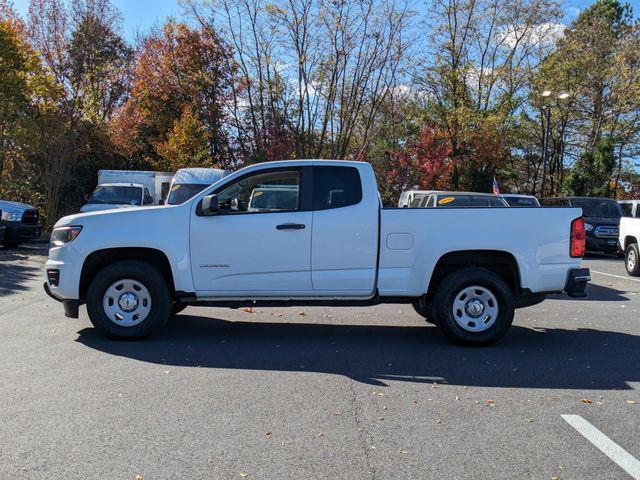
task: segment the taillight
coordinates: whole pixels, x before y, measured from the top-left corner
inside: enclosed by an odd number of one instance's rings
[[[570,256],[574,258],[582,257],[585,253],[586,239],[586,235],[584,219],[580,217],[573,220],[571,224],[570,241]]]

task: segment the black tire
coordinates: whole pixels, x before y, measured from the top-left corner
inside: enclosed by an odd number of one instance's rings
[[[103,269],[94,277],[89,286],[86,301],[88,315],[95,328],[111,338],[118,339],[141,339],[149,336],[164,326],[171,314],[172,308],[172,298],[165,278],[156,268],[147,263],[139,261],[119,261]],[[142,322],[131,326],[124,326],[118,325],[108,317],[103,306],[103,298],[110,286],[123,279],[130,279],[140,283],[147,289],[151,300],[150,310]]]
[[[171,313],[171,317],[174,317],[185,309],[186,309],[188,305],[180,302],[176,302],[172,304]]]
[[[458,344],[477,346],[489,345],[497,341],[507,333],[513,321],[515,307],[514,296],[509,287],[501,277],[486,269],[469,267],[452,272],[442,281],[435,294],[433,304],[434,318],[445,334],[453,341]],[[462,327],[454,316],[454,302],[457,296],[466,289],[473,286],[481,287],[477,292],[489,293],[493,296],[483,308],[482,313],[477,317],[480,322],[471,322],[467,323],[467,329],[473,323],[474,328],[482,321],[491,322],[490,326],[480,331],[470,331]],[[483,316],[485,312],[484,308],[493,309],[495,305],[498,309],[494,316]],[[459,310],[455,315],[460,318],[460,322],[464,323],[466,313]],[[469,304],[468,299],[465,305]],[[480,328],[484,328],[481,324]]]
[[[637,243],[632,243],[627,246],[625,254],[625,267],[627,271],[630,276],[640,276],[640,252]]]
[[[431,304],[428,304],[426,308],[421,307],[419,300],[412,301],[412,305],[415,311],[424,318],[426,322],[431,324],[436,325],[436,323],[433,317],[432,306]]]

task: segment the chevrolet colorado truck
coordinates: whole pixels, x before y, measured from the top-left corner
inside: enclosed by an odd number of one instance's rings
[[[456,343],[484,345],[497,341],[510,329],[515,309],[541,302],[550,291],[576,297],[586,295],[589,270],[580,267],[585,245],[584,222],[579,208],[541,208],[537,209],[477,208],[418,209],[382,208],[373,169],[365,162],[305,160],[261,163],[238,170],[179,205],[116,210],[73,215],[58,220],[52,233],[44,287],[48,294],[63,303],[66,316],[77,318],[80,305],[85,304],[92,324],[108,336],[122,339],[147,337],[187,305],[237,307],[253,305],[370,305],[380,303],[409,303],[431,323],[437,324]],[[259,210],[251,207],[264,194]],[[268,195],[275,191],[286,191],[288,195]]]
[[[620,221],[619,234],[618,240],[620,249],[625,255],[625,265],[627,272],[630,276],[640,276],[640,251],[638,246],[640,238],[640,218],[628,217],[622,217]]]

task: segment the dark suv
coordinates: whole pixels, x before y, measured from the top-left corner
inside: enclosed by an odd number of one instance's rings
[[[24,242],[40,236],[42,232],[42,227],[38,210],[30,205],[10,201],[0,200],[0,204],[2,224],[6,227],[5,237],[3,242],[6,247],[14,247]]]
[[[619,254],[618,239],[620,219],[624,214],[619,204],[614,200],[606,198],[586,197],[560,197],[558,198],[546,198],[542,200],[543,206],[573,207],[582,208],[586,232],[586,250],[590,251]]]

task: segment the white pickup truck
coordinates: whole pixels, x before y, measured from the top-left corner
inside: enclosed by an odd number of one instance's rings
[[[512,324],[514,309],[541,302],[549,292],[585,296],[590,271],[580,267],[585,244],[585,233],[580,208],[510,209],[506,208],[382,209],[372,166],[363,162],[307,160],[255,164],[229,175],[180,205],[128,209],[67,216],[58,221],[52,233],[44,287],[48,294],[63,303],[66,316],[77,318],[79,305],[86,304],[89,317],[96,328],[114,338],[141,338],[153,333],[186,305],[239,307],[251,305],[369,305],[379,303],[409,303],[430,322],[438,325],[454,341],[467,344],[490,344],[504,335]],[[277,190],[298,192],[292,202],[292,195],[272,195],[255,210],[250,207],[257,197]]]
[[[623,216],[620,220],[619,233],[619,245],[620,249],[625,255],[625,266],[629,275],[634,276],[640,276],[640,252],[639,248],[640,234],[640,218],[628,217]]]

